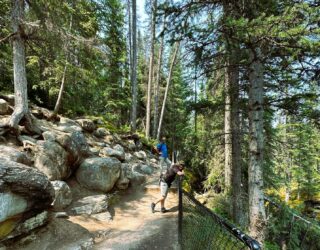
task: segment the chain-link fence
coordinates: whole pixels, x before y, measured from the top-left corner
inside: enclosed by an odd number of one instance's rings
[[[219,250],[226,250],[255,249],[261,249],[259,243],[245,234],[235,227],[197,201],[192,195],[180,189],[179,187],[179,242],[182,250],[188,250],[206,249]]]
[[[275,202],[269,197],[265,197],[266,205],[267,218],[269,222],[269,238],[270,244],[280,247],[281,249],[296,250],[320,250],[320,224],[319,222],[304,218],[299,214],[286,206],[283,206]]]

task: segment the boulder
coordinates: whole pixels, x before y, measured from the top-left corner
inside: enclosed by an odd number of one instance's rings
[[[78,215],[85,214],[90,215],[99,213],[106,212],[108,208],[108,197],[105,195],[94,195],[92,196],[88,196],[81,199],[75,202],[70,210],[71,215]]]
[[[35,216],[30,218],[26,220],[22,223],[17,226],[5,239],[6,240],[25,234],[29,233],[30,232],[34,229],[44,225],[48,222],[49,216],[48,218],[48,213],[47,211],[43,211]]]
[[[134,141],[132,140],[128,140],[127,145],[128,149],[132,151],[136,150],[136,145]]]
[[[142,164],[134,164],[132,167],[132,171],[134,172],[138,172],[142,174],[146,174],[149,175],[153,173],[153,168],[148,165]]]
[[[29,149],[34,150],[34,148],[37,144],[37,140],[32,137],[24,135],[20,135],[18,138],[19,140],[23,145],[24,149]]]
[[[154,158],[151,158],[150,161],[151,163],[158,164],[158,160]]]
[[[90,132],[90,133],[95,131],[96,127],[96,125],[92,120],[88,119],[77,119],[76,121],[82,128],[83,129],[86,131]]]
[[[11,106],[14,106],[15,104],[15,98],[14,94],[10,94],[6,95],[1,95],[1,99],[3,99],[8,102]]]
[[[130,181],[131,175],[132,177],[132,172],[130,167],[129,164],[125,163],[122,163],[121,166],[121,173],[119,178],[116,183],[116,187],[121,190],[124,190],[128,188]]]
[[[26,211],[28,207],[28,201],[23,197],[19,195],[13,193],[9,191],[8,191],[4,193],[0,193],[0,202],[1,206],[0,213],[0,222],[7,220],[9,218],[22,213]]]
[[[9,105],[8,104],[5,100],[1,99],[0,100],[0,115],[4,115],[8,113],[9,109]]]
[[[76,122],[68,118],[62,117],[61,116],[57,129],[63,132],[70,133],[78,131],[78,132],[82,132],[82,129],[80,125]]]
[[[100,149],[96,148],[90,148],[90,151],[92,155],[99,156],[100,152]]]
[[[99,138],[102,138],[108,135],[110,135],[110,132],[104,128],[98,128],[94,131],[94,135]]]
[[[36,232],[29,235],[20,237],[9,243],[9,249],[40,250],[88,250],[93,248],[94,242],[92,234],[86,229],[78,224],[72,222],[64,219],[58,218],[50,218],[50,222],[45,227],[39,228]]]
[[[95,158],[88,158],[81,164],[76,173],[76,177],[79,183],[83,186],[89,189],[94,190],[106,192],[110,191],[114,186],[120,175],[121,169],[121,163],[118,159],[109,157],[105,158],[93,157]]]
[[[108,145],[106,143],[102,142],[97,142],[93,145],[100,147],[105,147]]]
[[[0,238],[2,238],[9,234],[16,226],[16,222],[24,221],[41,212],[50,207],[54,197],[54,190],[50,182],[46,176],[35,168],[32,168],[25,165],[1,158],[0,161],[0,188],[1,192],[0,197],[0,231],[1,233]]]
[[[141,150],[142,151],[135,152],[134,155],[135,156],[139,159],[142,160],[146,160],[147,156],[145,152]]]
[[[125,153],[125,161],[127,162],[131,162],[133,159],[133,155],[129,153]]]
[[[129,179],[131,184],[133,185],[131,186],[138,186],[145,182],[146,178],[145,175],[142,174],[138,172],[134,171],[132,171],[132,173]]]
[[[100,213],[92,215],[91,217],[95,218],[96,220],[103,221],[111,221],[112,219],[112,215],[110,214],[111,213],[107,211],[107,212]]]
[[[55,211],[58,211],[63,209],[70,205],[72,201],[72,193],[68,185],[63,181],[52,181],[51,183],[55,191],[55,198],[53,202],[53,207]]]
[[[76,131],[73,132],[68,134],[68,133],[55,132],[51,131],[47,131],[43,133],[43,136],[46,141],[53,141],[58,143],[66,150],[68,154],[67,161],[68,159],[68,164],[72,169],[80,165],[83,160],[91,155],[90,149],[85,137],[82,132]]]
[[[108,135],[104,137],[104,139],[105,143],[109,144],[109,145],[114,143],[115,139],[114,139],[113,135]]]
[[[114,157],[120,160],[120,161],[124,161],[125,159],[125,153],[123,147],[119,145],[117,145],[113,148],[108,147],[104,147],[101,151],[102,156],[105,156]]]
[[[71,170],[68,164],[68,155],[62,146],[56,142],[52,141],[46,141],[42,142],[38,142],[38,149],[35,156],[35,161],[34,166],[42,172],[48,176],[49,180],[62,180],[67,178],[71,175]]]
[[[29,159],[25,153],[21,152],[14,148],[6,146],[0,145],[0,158],[4,158],[9,160],[12,161],[26,165],[30,166],[32,163],[31,159]]]

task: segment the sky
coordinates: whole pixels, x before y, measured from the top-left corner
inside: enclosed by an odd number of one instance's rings
[[[145,0],[137,0],[137,12],[140,17],[141,17],[141,21],[143,21],[146,17],[145,11],[144,10]]]

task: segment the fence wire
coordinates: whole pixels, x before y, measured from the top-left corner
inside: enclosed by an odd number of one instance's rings
[[[295,212],[289,208],[281,205],[275,202],[269,197],[265,197],[267,212],[268,220],[273,227],[269,229],[269,237],[273,244],[278,246],[282,249],[295,250],[320,250],[320,226],[319,222],[304,218],[299,214]]]
[[[245,234],[235,227],[197,201],[192,195],[180,189],[179,194],[179,242],[182,250],[203,250],[207,249],[210,250],[230,250],[253,249],[261,249],[259,243]]]

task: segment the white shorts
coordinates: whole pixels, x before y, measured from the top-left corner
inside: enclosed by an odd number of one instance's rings
[[[160,181],[160,190],[162,197],[166,198],[168,193],[169,187],[168,189],[168,184],[166,182]]]

